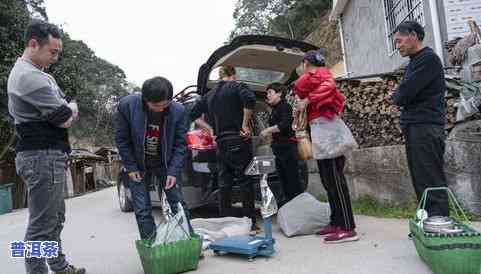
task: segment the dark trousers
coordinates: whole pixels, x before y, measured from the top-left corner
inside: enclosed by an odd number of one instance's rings
[[[48,259],[31,257],[25,259],[26,273],[31,274],[48,274],[47,262],[52,271],[63,271],[69,264],[67,261],[62,249],[61,234],[65,220],[65,212],[64,189],[67,178],[66,174],[68,157],[66,153],[59,150],[35,150],[19,152],[16,157],[16,168],[18,174],[26,184],[28,195],[28,209],[29,213],[27,230],[25,237],[25,241],[56,241],[58,244],[58,257]]]
[[[413,185],[418,201],[420,200],[425,189],[429,187],[447,187],[447,182],[444,170],[444,163],[445,141],[446,137],[444,127],[439,125],[428,125],[421,124],[417,125],[410,125],[402,127],[405,140],[408,165]],[[426,210],[430,216],[449,216],[449,205],[447,193],[443,191],[430,191],[426,203]]]
[[[283,189],[284,194],[286,199],[283,203],[288,202],[303,192],[300,183],[299,169],[298,162],[298,152],[297,143],[293,142],[294,143],[284,143],[280,144],[276,143],[272,145],[272,149],[275,156],[275,160],[277,172]]]
[[[233,216],[232,207],[232,189],[233,185],[239,186],[242,204],[242,215],[251,218],[253,224],[256,224],[255,209],[255,199],[254,186],[250,177],[244,174],[245,169],[252,159],[253,155],[251,141],[239,138],[225,138],[217,141],[218,147],[218,157],[220,176],[221,180],[219,182],[219,212],[220,216]]]
[[[136,219],[141,239],[155,239],[156,227],[152,212],[152,207],[150,194],[150,190],[154,187],[157,189],[159,197],[161,197],[164,181],[165,183],[166,177],[165,172],[159,169],[159,170],[154,169],[146,172],[142,181],[141,182],[129,181],[129,186],[132,196],[132,201]],[[184,209],[187,219],[189,220],[190,215],[183,198],[181,187],[182,182],[180,176],[178,176],[175,185],[169,189],[164,189],[166,196],[173,213],[176,214],[178,211],[178,203],[180,202]],[[192,233],[192,228],[189,221],[189,223],[189,227]]]
[[[209,187],[211,191],[218,189],[218,170],[217,163],[216,161],[214,162],[208,162],[208,167],[210,172],[209,181]]]
[[[317,160],[318,168],[322,183],[327,193],[331,212],[330,221],[330,225],[336,226],[346,230],[352,230],[355,228],[355,224],[351,204],[350,196],[344,173],[345,157],[342,156],[332,159]]]

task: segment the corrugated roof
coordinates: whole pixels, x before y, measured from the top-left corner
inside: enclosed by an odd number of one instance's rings
[[[103,161],[107,160],[105,158],[98,155],[94,154],[89,151],[85,149],[72,149],[72,151],[70,155],[71,159],[78,160],[97,161]]]

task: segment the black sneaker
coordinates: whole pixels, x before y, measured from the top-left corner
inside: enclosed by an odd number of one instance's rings
[[[86,272],[85,268],[76,268],[76,267],[72,265],[68,265],[66,269],[62,271],[54,272],[52,273],[55,274],[85,274]]]

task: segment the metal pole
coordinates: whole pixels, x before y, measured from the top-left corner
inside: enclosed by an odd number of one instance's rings
[[[347,58],[345,46],[343,29],[342,24],[342,13],[338,20],[340,36],[341,47],[343,58],[343,63],[346,76],[350,76],[348,75],[350,74],[347,66]]]
[[[441,60],[443,65],[444,65],[444,55],[442,43],[441,32],[440,28],[439,19],[437,0],[429,0],[429,3],[432,21],[434,39],[435,51],[437,53]]]
[[[271,240],[272,240],[272,216],[269,217],[265,219],[264,220],[264,230],[266,239]]]

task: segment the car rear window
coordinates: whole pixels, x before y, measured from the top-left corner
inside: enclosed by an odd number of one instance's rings
[[[263,84],[269,84],[273,82],[277,82],[281,81],[286,74],[282,72],[266,70],[240,67],[236,67],[237,79],[240,81],[251,82]],[[210,80],[216,80],[219,78],[218,74],[219,68],[216,68],[210,72]]]

